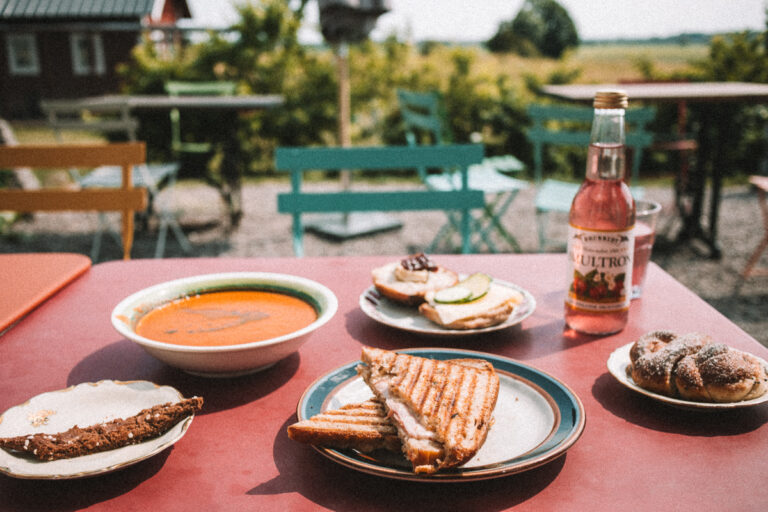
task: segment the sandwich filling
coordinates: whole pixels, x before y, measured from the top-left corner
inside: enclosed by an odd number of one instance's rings
[[[443,325],[449,325],[465,319],[479,316],[509,304],[513,306],[521,303],[523,299],[522,294],[515,290],[497,284],[491,283],[487,293],[482,297],[471,302],[452,304],[437,303],[434,299],[434,292],[428,292],[425,296],[426,301],[436,312],[439,317],[440,321]]]

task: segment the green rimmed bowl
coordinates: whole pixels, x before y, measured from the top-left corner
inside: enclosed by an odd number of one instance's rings
[[[326,324],[334,315],[338,308],[337,298],[330,289],[312,280],[286,274],[259,272],[235,272],[202,275],[174,280],[151,286],[135,293],[122,300],[113,310],[111,317],[112,324],[119,333],[139,345],[151,355],[167,364],[181,369],[192,374],[208,377],[230,377],[254,373],[268,368],[298,350],[314,331]],[[317,319],[309,325],[290,333],[269,339],[222,346],[201,346],[179,345],[154,340],[138,335],[135,330],[138,321],[150,311],[165,304],[188,296],[230,290],[249,290],[279,292],[299,298],[310,304],[317,312]]]

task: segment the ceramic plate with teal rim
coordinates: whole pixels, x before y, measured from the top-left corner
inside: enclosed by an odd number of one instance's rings
[[[43,393],[5,411],[0,417],[0,437],[13,437],[27,434],[64,432],[75,425],[83,427],[135,415],[141,410],[160,404],[179,401],[184,398],[179,391],[169,386],[162,386],[146,381],[122,381],[105,380],[93,383],[83,383],[60,390]],[[15,478],[53,480],[82,478],[106,473],[129,466],[157,454],[171,446],[184,436],[194,417],[189,416],[158,437],[136,444],[98,453],[72,458],[43,462],[18,453],[0,449],[0,472]]]
[[[585,425],[585,413],[581,401],[571,389],[550,375],[523,363],[490,354],[472,351],[436,348],[420,348],[400,351],[408,354],[441,360],[465,358],[477,358],[489,361],[494,367],[500,379],[499,395],[494,413],[494,423],[484,444],[475,456],[462,467],[427,475],[413,473],[410,464],[401,455],[382,451],[367,455],[357,451],[314,447],[318,452],[336,462],[359,471],[393,479],[436,482],[469,481],[496,478],[528,470],[544,464],[564,454],[580,437]],[[297,413],[299,421],[307,419],[323,411],[366,400],[373,394],[356,371],[357,361],[336,369],[321,377],[309,387],[299,401]]]
[[[383,297],[373,285],[366,289],[359,297],[359,305],[363,312],[372,319],[385,325],[410,332],[438,336],[463,336],[490,332],[510,327],[519,324],[533,313],[536,307],[536,300],[530,292],[512,283],[495,279],[494,283],[519,292],[523,297],[522,303],[516,305],[509,317],[502,323],[487,327],[474,329],[450,329],[436,324],[419,314],[417,307],[403,305]],[[463,273],[460,278],[466,278]]]

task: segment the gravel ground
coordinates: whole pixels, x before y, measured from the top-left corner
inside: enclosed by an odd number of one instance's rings
[[[667,246],[662,240],[654,251],[652,260],[762,343],[768,347],[768,277],[756,276],[744,281],[738,275],[763,234],[763,227],[755,193],[744,187],[732,187],[724,191],[719,228],[723,257],[719,260],[704,258],[689,245]],[[243,191],[244,216],[240,225],[232,230],[222,221],[225,211],[215,190],[197,183],[182,183],[172,191],[164,191],[157,202],[165,204],[174,203],[182,226],[192,246],[192,253],[186,255],[170,233],[165,257],[285,257],[293,255],[289,216],[277,213],[276,194],[289,188],[286,182],[265,181],[246,185]],[[16,221],[9,234],[0,237],[0,253],[60,251],[78,252],[89,255],[95,230],[99,224],[97,214],[73,213],[60,214],[37,213],[30,219]],[[310,256],[385,254],[400,255],[424,249],[446,218],[441,212],[406,212],[393,215],[404,224],[401,229],[340,242],[310,234],[305,235],[305,254]],[[503,221],[516,238],[524,252],[537,251],[536,232],[532,203],[533,189],[520,192]],[[666,188],[646,188],[646,196],[659,201],[664,206],[659,229],[662,236],[675,233],[680,224],[671,213],[672,195]],[[154,253],[157,234],[154,220],[147,230],[137,230],[133,258],[152,258]],[[108,236],[104,239],[99,261],[121,258],[119,239]],[[564,233],[564,218],[554,218],[551,223],[553,234]],[[307,187],[329,188],[337,187],[337,183],[323,183]],[[505,242],[497,240],[500,251],[512,250]],[[118,226],[117,217],[109,214],[112,224]],[[768,265],[768,251],[760,264]]]

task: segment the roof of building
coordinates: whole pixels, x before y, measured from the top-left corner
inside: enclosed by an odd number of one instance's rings
[[[156,0],[0,0],[0,19],[9,20],[62,19],[83,18],[116,19],[134,19],[143,17],[151,13]]]

